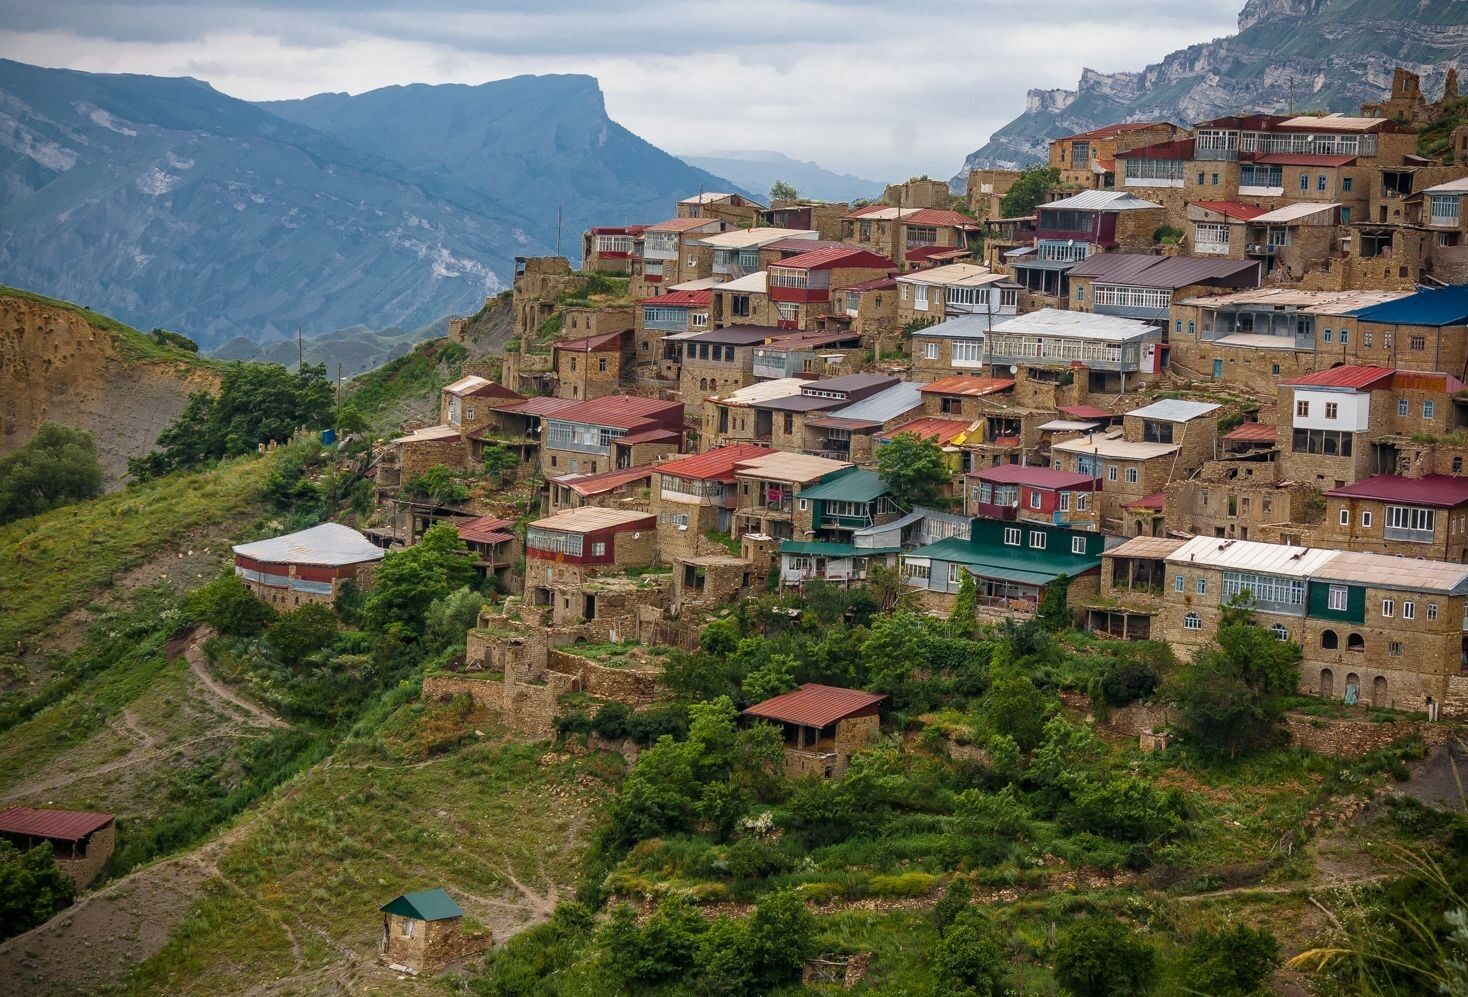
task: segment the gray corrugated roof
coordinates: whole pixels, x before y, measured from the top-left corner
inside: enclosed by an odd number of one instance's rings
[[[884,423],[922,405],[920,385],[910,382],[899,382],[886,389],[831,413],[836,417]]]
[[[234,553],[260,561],[275,563],[289,563],[324,566],[336,566],[382,559],[384,552],[356,530],[339,524],[326,523],[308,529],[270,539],[233,546]]]
[[[1147,419],[1175,422],[1186,422],[1222,408],[1219,404],[1193,401],[1181,399],[1164,399],[1131,411],[1125,415],[1137,416]]]
[[[1167,257],[1138,254],[1119,254],[1103,253],[1092,255],[1075,266],[1070,272],[1071,277],[1088,277],[1099,283],[1144,287],[1178,289],[1192,285],[1204,285],[1238,287],[1258,287],[1260,266],[1257,261],[1188,257]]]
[[[1056,208],[1072,210],[1133,210],[1163,207],[1161,205],[1139,198],[1131,194],[1117,191],[1088,190],[1064,199],[1039,205],[1036,210]]]
[[[1014,316],[1007,314],[996,315],[980,314],[972,314],[949,318],[942,322],[913,332],[914,337],[941,338],[977,338],[981,339],[995,321],[1007,319]]]

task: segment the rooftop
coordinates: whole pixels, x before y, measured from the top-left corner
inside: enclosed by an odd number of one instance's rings
[[[652,514],[644,511],[615,509],[587,506],[562,512],[530,523],[530,528],[573,533],[587,533],[605,529],[621,527],[630,528],[653,524],[657,521]]]
[[[959,537],[949,537],[906,554],[908,559],[919,558],[963,564],[975,575],[1035,586],[1045,586],[1061,575],[1072,576],[1095,568],[1100,562],[1099,556],[1072,554],[1068,546],[1051,549],[1006,546],[969,540]]]
[[[326,523],[308,529],[257,542],[235,545],[232,549],[235,554],[270,563],[284,563],[323,566],[336,566],[360,563],[382,559],[384,552],[356,530],[336,523]]]
[[[403,894],[381,907],[379,911],[417,920],[428,921],[444,920],[463,916],[463,911],[453,899],[440,887],[428,890]]]
[[[555,420],[615,428],[630,429],[659,416],[669,415],[675,411],[680,419],[683,411],[683,403],[631,396],[617,395],[579,402],[555,412],[551,417]]]
[[[1363,291],[1318,291],[1271,287],[1245,290],[1227,294],[1186,299],[1181,304],[1201,306],[1207,308],[1256,306],[1280,309],[1292,308],[1309,314],[1332,315],[1348,315],[1355,310],[1405,297],[1403,292]]]
[[[779,549],[781,554],[832,557],[840,558],[880,556],[901,552],[902,547],[868,547],[858,546],[853,543],[844,543],[821,541],[804,541],[782,540]]]
[[[638,481],[650,478],[651,474],[654,469],[650,464],[637,467],[616,469],[594,474],[566,474],[550,480],[570,488],[578,494],[587,497],[606,494]]]
[[[1189,203],[1193,206],[1231,218],[1242,220],[1248,220],[1264,213],[1265,209],[1259,207],[1226,200],[1197,200]]]
[[[1187,422],[1216,411],[1221,408],[1220,404],[1179,399],[1163,399],[1143,407],[1126,412],[1126,416],[1136,416],[1144,419],[1174,422]]]
[[[1114,557],[1149,558],[1164,559],[1174,553],[1188,541],[1182,539],[1161,537],[1138,536],[1127,540],[1121,544],[1106,551],[1105,556]]]
[[[924,439],[931,440],[942,446],[951,444],[963,437],[969,430],[972,424],[968,421],[937,418],[924,418],[906,423],[876,435],[878,439],[889,440],[900,433],[912,433]]]
[[[647,469],[661,474],[696,480],[716,480],[732,483],[734,479],[734,468],[739,463],[775,453],[773,449],[765,446],[750,444],[734,444],[713,449],[703,453],[670,461]]]
[[[579,404],[577,400],[546,396],[538,396],[529,398],[523,401],[493,406],[493,410],[527,416],[534,416],[539,417],[553,414]]]
[[[523,396],[504,386],[478,375],[468,375],[446,386],[442,391],[461,397],[500,397],[520,400]]]
[[[709,396],[721,404],[748,405],[759,402],[799,395],[808,381],[800,378],[779,378],[759,382],[737,389],[724,396]]]
[[[1123,509],[1140,509],[1161,511],[1165,508],[1166,492],[1156,492],[1122,504]]]
[[[1338,366],[1310,373],[1287,382],[1289,386],[1344,388],[1355,390],[1369,390],[1374,387],[1389,382],[1395,372],[1395,368],[1358,364],[1343,364]]]
[[[1154,203],[1124,192],[1097,190],[1088,190],[1066,198],[1036,206],[1038,212],[1050,209],[1104,211],[1111,211],[1161,209],[1162,205]]]
[[[1170,122],[1160,121],[1151,122],[1129,122],[1108,124],[1094,129],[1052,140],[1064,142],[1068,141],[1113,138],[1121,134],[1168,126]]]
[[[798,494],[799,498],[856,502],[869,502],[889,493],[889,485],[874,471],[854,468],[818,483],[803,487]]]
[[[1160,331],[1155,325],[1141,321],[1113,316],[1083,312],[1046,308],[1041,310],[1008,318],[992,327],[995,333],[1037,334],[1114,341],[1125,341],[1160,336]]]
[[[106,813],[21,807],[12,807],[0,813],[0,834],[11,834],[67,841],[78,841],[115,820],[114,815]]]
[[[1063,471],[1049,467],[1017,465],[1001,465],[967,473],[969,478],[996,484],[1020,484],[1046,490],[1062,490],[1076,488],[1083,485],[1094,486],[1097,479],[1091,475]]]
[[[802,253],[771,263],[772,268],[815,270],[831,269],[838,266],[850,268],[892,270],[896,267],[890,260],[864,249],[842,245],[838,247],[829,247]]]
[[[1119,435],[1103,436],[1092,434],[1088,436],[1052,444],[1052,452],[1062,452],[1127,460],[1146,460],[1169,456],[1179,449],[1178,445],[1127,441]]]
[[[674,291],[648,298],[641,299],[638,303],[645,306],[652,305],[667,307],[691,307],[706,306],[712,304],[712,289]]]
[[[735,469],[736,475],[745,475],[763,480],[779,481],[796,484],[814,482],[828,475],[854,467],[850,463],[805,454],[782,452],[775,452],[739,462]]]
[[[446,424],[440,424],[417,429],[403,436],[395,438],[391,442],[409,444],[453,439],[461,436],[460,431]],[[506,400],[510,404],[518,404],[513,400]]]
[[[745,346],[761,344],[778,332],[770,327],[746,325],[731,325],[702,332],[683,334],[677,337],[678,341],[686,343],[706,343]]]
[[[1450,562],[1347,551],[1331,551],[1329,559],[1323,563],[1313,576],[1317,580],[1360,584],[1393,589],[1444,593],[1458,595],[1468,593],[1468,566]]]
[[[920,406],[922,402],[919,385],[913,382],[899,381],[831,412],[833,416],[848,420],[867,421],[878,427]]]
[[[485,516],[460,522],[456,526],[459,537],[466,542],[495,544],[515,539],[512,531],[514,520]]]
[[[667,219],[647,227],[646,232],[682,233],[696,230],[707,227],[711,227],[716,231],[722,228],[724,223],[715,218],[701,217]]]
[[[818,238],[818,233],[812,230],[768,227],[738,229],[706,236],[700,240],[703,245],[718,249],[740,249],[761,247],[784,239],[799,240],[812,240]]]
[[[1321,203],[1295,202],[1257,216],[1250,221],[1254,224],[1284,224],[1306,218],[1321,213],[1334,211],[1340,208],[1340,204],[1335,202]]]
[[[896,278],[899,283],[909,283],[950,286],[980,286],[1010,279],[1007,274],[995,272],[983,265],[967,263],[954,263],[903,274]]]
[[[721,292],[748,293],[767,293],[768,276],[767,271],[760,270],[718,285],[717,290]]]
[[[1260,267],[1258,261],[1183,256],[1169,257],[1140,254],[1100,253],[1086,258],[1069,271],[1071,278],[1091,278],[1097,283],[1177,290],[1192,285],[1235,287],[1253,287],[1259,285]]]
[[[558,341],[552,344],[554,350],[586,353],[595,352],[615,352],[620,348],[621,340],[630,330],[619,330],[619,331],[571,340]]]
[[[1384,303],[1362,308],[1350,313],[1363,321],[1441,327],[1468,323],[1468,284],[1422,291]]]
[[[1288,545],[1200,536],[1190,539],[1167,558],[1169,562],[1300,577],[1307,577],[1334,555],[1335,551]]]
[[[1454,508],[1468,503],[1468,477],[1435,474],[1416,478],[1410,478],[1393,475],[1378,475],[1326,491],[1328,497],[1364,499],[1443,508]]]
[[[1263,442],[1274,443],[1278,437],[1276,427],[1270,424],[1261,422],[1245,422],[1221,436],[1224,441],[1233,442]]]
[[[753,705],[743,711],[745,715],[822,729],[842,719],[870,709],[886,699],[886,695],[838,687],[806,683],[797,689]]]
[[[932,381],[920,389],[923,394],[941,394],[977,397],[1000,393],[1012,389],[1015,383],[1014,379],[963,375],[952,375]]]

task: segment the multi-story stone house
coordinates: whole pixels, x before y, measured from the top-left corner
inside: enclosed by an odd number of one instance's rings
[[[1092,190],[1037,207],[1034,244],[1007,251],[1003,257],[1013,276],[1031,295],[1067,300],[1069,296],[1068,272],[1076,264],[1097,252],[1142,252],[1154,246],[1154,233],[1166,222],[1166,211],[1162,205],[1125,192]]]
[[[987,369],[985,341],[994,320],[989,314],[958,316],[940,323],[916,329],[910,335],[910,365],[914,379],[925,381],[950,377],[954,371],[980,373]],[[1007,317],[1014,316],[1012,310]]]
[[[1002,203],[1011,188],[1021,175],[1021,171],[1009,169],[976,169],[970,171],[966,179],[966,193],[969,209],[979,221],[984,222],[1002,217]]]
[[[1020,465],[1002,465],[969,472],[965,477],[964,510],[970,516],[1014,522],[1041,523],[1079,530],[1097,530],[1100,522],[1099,504],[1093,500],[1103,488],[1101,479],[1094,476],[1062,471],[1047,467]]]
[[[842,247],[821,249],[789,257],[767,267],[767,290],[776,310],[776,324],[785,329],[814,329],[819,318],[832,313],[836,303],[845,306],[843,291],[847,287],[890,275],[893,269],[890,260],[862,249]]]
[[[636,342],[636,357],[638,361],[660,363],[674,358],[665,347],[665,339],[671,335],[702,331],[713,328],[711,317],[713,295],[710,290],[682,290],[642,299],[638,304],[634,334]]]
[[[1319,291],[1272,287],[1197,298],[1174,299],[1171,309],[1170,364],[1188,376],[1213,380],[1272,398],[1280,381],[1354,359],[1354,350],[1360,343],[1354,313],[1363,308],[1404,297],[1401,293],[1358,291]]]
[[[556,397],[574,399],[591,399],[617,394],[630,379],[634,352],[634,330],[629,329],[571,340],[558,341],[552,345],[555,392]]]
[[[838,240],[841,232],[842,218],[850,209],[850,204],[843,202],[829,202],[805,200],[777,200],[758,214],[758,223],[764,226],[816,231],[821,240]]]
[[[751,443],[717,447],[700,454],[663,463],[654,468],[651,508],[657,519],[658,557],[665,564],[679,559],[726,552],[724,545],[706,538],[706,533],[731,534],[738,497],[735,469],[743,462],[773,454],[772,448]]]
[[[642,235],[637,250],[630,262],[630,295],[636,299],[656,295],[669,286],[712,275],[713,249],[703,244],[702,239],[730,229],[730,224],[715,217],[681,216],[647,226]]]
[[[780,329],[748,325],[735,325],[701,332],[686,333],[669,337],[665,341],[665,347],[675,352],[672,361],[679,368],[681,398],[696,404],[709,394],[732,392],[753,382],[754,357],[756,348],[781,333]]]
[[[475,464],[482,463],[485,448],[492,445],[509,447],[517,451],[523,465],[538,466],[543,421],[546,416],[578,404],[575,400],[541,396],[518,401],[509,400],[494,403],[495,421],[489,426],[467,435],[470,459]]]
[[[898,324],[904,326],[919,320],[941,323],[949,317],[972,316],[988,318],[992,320],[1017,314],[1019,286],[1007,274],[991,272],[987,267],[971,263],[955,263],[923,270],[912,270],[898,277]]]
[[[476,375],[468,375],[442,388],[440,395],[440,422],[434,426],[418,428],[392,441],[378,472],[378,487],[392,487],[408,482],[436,464],[461,470],[479,459],[473,437],[484,435],[495,436],[499,419],[498,406],[523,404],[524,396],[497,383]]]
[[[978,221],[958,212],[941,208],[906,207],[889,204],[872,204],[855,209],[844,216],[841,239],[845,243],[865,249],[878,256],[900,262],[900,270],[924,265],[934,247],[941,249],[969,249],[969,240],[983,228]]]
[[[650,566],[657,553],[656,519],[649,512],[588,507],[563,512],[527,524],[525,541],[526,571],[524,598],[528,605],[550,608],[551,625],[560,626],[583,620],[597,619],[597,592],[589,583],[599,575],[623,573],[630,568]]]
[[[513,282],[512,305],[514,316],[514,336],[523,343],[531,341],[545,322],[552,317],[562,297],[577,290],[582,282],[581,276],[573,272],[569,260],[560,256],[550,257],[516,257]]]
[[[1165,530],[1172,535],[1210,535],[1222,538],[1269,540],[1275,538],[1283,527],[1306,522],[1310,515],[1310,501],[1319,493],[1308,484],[1281,478],[1278,463],[1272,460],[1223,459],[1205,462],[1195,475],[1169,483],[1163,508]],[[1273,446],[1273,427],[1245,423],[1269,430],[1268,445]],[[1221,439],[1226,448],[1230,443],[1231,432]]]
[[[1412,467],[1401,467],[1403,450],[1409,451],[1414,438],[1441,436],[1468,424],[1457,396],[1463,386],[1454,376],[1432,372],[1419,372],[1367,365],[1342,365],[1302,376],[1279,386],[1280,473],[1287,479],[1311,483],[1322,489],[1339,488],[1377,474],[1411,473]]]
[[[998,376],[1022,365],[1029,368],[1032,378],[1037,369],[1050,369],[1060,376],[1084,377],[1087,392],[1123,394],[1157,378],[1163,369],[1162,330],[1152,323],[1111,316],[1049,308],[997,322],[984,339],[985,364]]]
[[[866,354],[862,337],[854,331],[838,328],[831,331],[786,332],[773,337],[754,350],[753,375],[756,380],[803,376],[815,379],[835,377],[857,372],[862,365]]]
[[[725,280],[732,280],[764,270],[765,262],[762,258],[762,249],[770,244],[788,241],[796,243],[812,242],[818,238],[817,231],[788,228],[757,227],[745,229],[737,229],[708,236],[700,240],[702,245],[712,250],[711,274]]]
[[[763,209],[761,205],[739,194],[718,192],[704,192],[682,199],[677,206],[677,218],[719,219],[731,228],[747,227],[753,224]]]
[[[964,420],[970,423],[980,418],[988,409],[983,400],[999,396],[1004,396],[1013,391],[1016,381],[1012,378],[990,377],[973,374],[956,374],[925,383],[921,388],[925,414],[930,416]]]
[[[1165,328],[1169,321],[1172,301],[1225,291],[1259,287],[1262,267],[1255,261],[1210,258],[1176,257],[1116,253],[1094,255],[1076,265],[1069,273],[1072,309],[1155,323]]]
[[[653,465],[642,465],[624,469],[615,469],[594,474],[572,473],[549,479],[544,504],[544,513],[551,514],[589,506],[646,511],[650,508],[649,491]]]
[[[1134,442],[1176,444],[1179,448],[1175,458],[1175,475],[1180,477],[1193,472],[1206,461],[1220,457],[1218,420],[1223,407],[1216,403],[1177,399],[1163,399],[1129,411],[1123,415],[1123,437]]]
[[[1167,122],[1130,122],[1113,124],[1053,140],[1049,144],[1049,166],[1060,171],[1060,183],[1065,187],[1110,190],[1116,186],[1117,171],[1116,158],[1118,153],[1135,148],[1172,140],[1183,134],[1184,129]]]
[[[232,547],[235,574],[256,597],[281,612],[291,611],[305,604],[332,605],[348,584],[364,587],[370,583],[377,562],[382,560],[384,552],[361,533],[342,524],[326,523],[305,530]]]
[[[1437,281],[1459,284],[1468,282],[1468,212],[1465,208],[1465,197],[1468,193],[1468,175],[1430,186],[1408,199],[1408,222],[1417,224],[1427,231],[1431,239],[1427,262],[1413,275],[1419,278],[1429,273]]]
[[[768,291],[768,273],[763,269],[734,279],[708,289],[712,299],[711,319],[714,326],[721,327],[733,325],[775,326],[778,321],[778,313]]]
[[[563,309],[562,333],[569,340],[632,330],[635,326],[636,316],[636,306],[590,306],[570,306]]]
[[[1353,362],[1389,365],[1401,369],[1444,371],[1461,375],[1468,367],[1468,284],[1421,291],[1357,310],[1354,314],[1359,334],[1353,341],[1350,358]]]
[[[810,514],[811,540],[846,544],[854,543],[854,533],[898,519],[907,512],[892,499],[889,486],[875,471],[854,468],[815,484],[802,487],[796,495],[797,510]]]
[[[828,329],[847,329],[873,343],[880,356],[887,356],[888,346],[894,346],[899,328],[897,317],[897,294],[895,277],[879,277],[848,286],[832,298],[832,311],[819,320],[819,326]]]
[[[601,273],[623,275],[629,274],[636,243],[646,230],[644,225],[594,227],[583,235],[583,271],[589,273]]]
[[[620,395],[574,403],[544,417],[540,457],[542,473],[548,478],[576,472],[593,473],[645,464],[681,449],[684,412],[684,403]]]
[[[1183,656],[1213,640],[1222,607],[1247,591],[1256,621],[1281,639],[1297,642],[1302,652],[1299,687],[1304,693],[1426,713],[1431,717],[1468,714],[1468,675],[1465,671],[1464,601],[1468,596],[1468,565],[1353,551],[1339,551],[1198,536],[1166,556],[1162,603],[1151,637],[1168,641]]]
[[[812,449],[837,449],[812,447],[807,429],[808,420],[837,416],[848,407],[883,393],[901,384],[896,376],[873,374],[854,374],[835,378],[802,382],[800,393],[765,398],[750,403],[756,411],[769,414],[770,444],[778,450],[800,452]],[[897,392],[898,400],[906,405],[906,394],[915,387]],[[765,420],[762,416],[759,421],[762,428]]]
[[[477,575],[481,579],[493,579],[496,591],[505,593],[520,590],[512,574],[523,555],[523,548],[519,538],[514,532],[515,524],[513,520],[492,516],[483,516],[455,523],[460,540],[465,543]]]
[[[1297,280],[1340,254],[1342,243],[1341,223],[1344,219],[1342,207],[1337,203],[1294,202],[1253,217],[1246,222],[1246,257],[1260,260],[1271,281]]]
[[[1051,444],[1052,466],[1060,470],[1103,479],[1099,496],[1100,530],[1119,533],[1128,520],[1122,506],[1161,494],[1173,477],[1174,462],[1180,448],[1177,444],[1128,439],[1121,431],[1095,433]]]
[[[867,463],[874,461],[878,435],[920,414],[923,403],[919,385],[913,382],[895,381],[874,393],[840,407],[809,413],[796,421],[803,435],[800,441],[803,452],[836,459]],[[776,446],[786,445],[793,449],[793,440],[778,432],[775,437]],[[820,383],[840,383],[845,378],[833,378]]]
[[[1397,122],[1379,118],[1350,117],[1338,114],[1294,117],[1258,114],[1220,118],[1200,123],[1194,129],[1194,151],[1188,167],[1196,196],[1217,197],[1276,208],[1278,198],[1362,201],[1369,195],[1361,178],[1372,167],[1397,165],[1416,153],[1415,129]],[[1319,177],[1327,177],[1323,188]]]
[[[1324,520],[1312,539],[1320,546],[1447,561],[1468,562],[1468,477],[1432,474],[1413,478],[1387,474],[1379,475],[1326,491]]]
[[[1185,211],[1187,223],[1184,227],[1184,245],[1189,253],[1198,256],[1223,256],[1235,259],[1244,259],[1248,246],[1248,221],[1264,213],[1267,209],[1235,201],[1215,199],[1201,199],[1188,202]]]
[[[812,530],[810,509],[799,510],[794,497],[801,488],[818,483],[852,468],[851,463],[798,453],[774,453],[740,462],[734,469],[738,491],[733,530],[739,535],[754,533],[780,540],[803,538]]]
[[[774,411],[757,407],[758,403],[799,395],[807,381],[803,378],[784,378],[757,382],[729,393],[710,395],[702,400],[702,444],[708,448],[738,443],[758,442],[769,443],[772,438]]]

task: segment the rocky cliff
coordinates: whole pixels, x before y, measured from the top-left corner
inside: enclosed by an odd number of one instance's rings
[[[1048,140],[1118,121],[1170,120],[1183,125],[1239,111],[1325,110],[1354,112],[1363,101],[1377,100],[1390,86],[1394,68],[1400,65],[1422,76],[1425,93],[1436,99],[1448,68],[1468,68],[1468,4],[1454,0],[1248,0],[1238,17],[1239,33],[1179,50],[1141,71],[1112,73],[1084,70],[1075,90],[1030,90],[1024,113],[994,133],[987,145],[968,156],[959,177],[972,168],[1021,166],[1045,160]]]
[[[219,371],[182,350],[156,345],[146,336],[83,308],[0,288],[0,453],[20,447],[46,419],[91,432],[110,482],[116,485],[126,470],[126,460],[150,449],[161,430],[181,412],[191,391],[218,390]]]

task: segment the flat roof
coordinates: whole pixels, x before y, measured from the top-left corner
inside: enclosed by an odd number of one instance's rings
[[[1052,444],[1052,452],[1057,451],[1119,459],[1148,460],[1171,455],[1180,449],[1177,445],[1156,443],[1127,441],[1119,436],[1098,436],[1094,435]]]
[[[927,394],[943,394],[976,397],[994,394],[1010,390],[1015,384],[1014,379],[966,375],[944,376],[921,387],[921,392]]]
[[[1336,551],[1298,546],[1200,536],[1188,540],[1166,559],[1171,563],[1190,564],[1224,569],[1257,572],[1294,577],[1308,577],[1334,555]]]
[[[116,818],[110,813],[34,808],[16,806],[0,812],[0,833],[68,841],[77,841],[112,822]]]
[[[632,483],[650,477],[655,468],[651,464],[637,467],[618,469],[592,474],[568,474],[549,479],[555,483],[563,485],[583,496],[589,496],[605,494]]]
[[[1041,310],[1008,318],[992,327],[993,333],[1036,334],[1111,341],[1126,341],[1161,335],[1160,329],[1149,323],[1120,317],[1083,312],[1046,308]]]
[[[814,239],[819,236],[815,230],[770,227],[739,229],[710,235],[699,240],[702,245],[718,249],[741,249],[759,247],[784,239]]]
[[[1104,557],[1120,557],[1164,559],[1173,554],[1186,543],[1184,539],[1161,537],[1138,536],[1129,539],[1119,545],[1104,552]]]
[[[877,434],[878,439],[889,440],[901,433],[910,433],[935,442],[941,446],[950,444],[971,430],[973,425],[972,421],[931,417],[914,420]]]
[[[1352,313],[1360,320],[1386,323],[1440,327],[1468,323],[1468,284],[1421,291],[1385,303],[1363,308]]]
[[[1124,415],[1171,422],[1187,422],[1216,411],[1222,407],[1220,404],[1179,399],[1164,399],[1130,411]]]
[[[397,443],[414,443],[452,439],[461,436],[460,431],[445,424],[420,428],[400,437],[395,438],[390,442]]]
[[[867,421],[879,426],[920,406],[923,402],[919,384],[912,382],[900,381],[832,412],[832,416],[848,420]]]
[[[233,546],[232,551],[238,555],[270,563],[284,563],[323,566],[339,566],[383,559],[384,552],[355,529],[337,523],[326,523],[308,529],[265,540]]]
[[[1357,309],[1407,297],[1406,292],[1365,291],[1359,290],[1337,291],[1321,291],[1273,287],[1251,289],[1225,294],[1184,299],[1180,304],[1213,308],[1237,305],[1260,305],[1283,309],[1292,308],[1311,314],[1346,315]]]
[[[768,275],[766,270],[760,270],[715,286],[719,292],[747,293],[767,293]]]
[[[677,340],[687,343],[696,343],[700,342],[742,346],[762,344],[773,334],[769,327],[759,326],[732,325],[703,332],[679,335]]]
[[[775,453],[771,447],[752,444],[735,444],[715,448],[700,454],[677,459],[648,468],[656,473],[697,480],[718,480],[728,482],[734,481],[734,469],[739,463]]]
[[[747,405],[792,396],[798,396],[808,381],[800,378],[778,378],[757,382],[737,389],[724,396],[708,396],[708,399],[720,404]]]
[[[822,728],[829,726],[844,718],[872,707],[886,699],[886,695],[839,687],[807,683],[791,691],[746,708],[742,713],[746,715],[809,727]]]
[[[776,452],[741,462],[735,467],[735,475],[745,475],[761,479],[801,484],[819,479],[831,474],[855,466],[847,462],[798,453]]]
[[[1099,428],[1101,424],[1094,422],[1060,419],[1056,419],[1045,423],[1037,427],[1040,432],[1082,432]]]
[[[1331,551],[1329,557],[1312,576],[1319,581],[1350,583],[1401,590],[1463,594],[1468,591],[1468,566],[1451,562],[1348,551]]]
[[[1285,223],[1298,220],[1313,215],[1338,209],[1341,205],[1336,202],[1323,203],[1295,202],[1259,215],[1250,220],[1250,224],[1262,224]]]
[[[649,521],[655,523],[655,518],[650,512],[585,506],[580,508],[565,511],[527,524],[532,528],[561,532],[587,533],[603,529],[619,527],[632,527]]]
[[[965,476],[978,480],[996,484],[1021,484],[1047,490],[1062,490],[1084,485],[1094,485],[1097,480],[1095,476],[1074,472],[1068,472],[1049,467],[1017,465],[1001,465],[970,472]]]
[[[1009,279],[1007,274],[995,272],[983,265],[964,263],[954,263],[946,265],[901,274],[895,279],[900,283],[907,283],[948,286],[979,286]]]
[[[1257,261],[1202,257],[1167,257],[1138,254],[1098,253],[1086,258],[1069,271],[1071,278],[1086,277],[1098,284],[1178,290],[1193,285],[1246,287],[1259,285],[1260,265]]]

